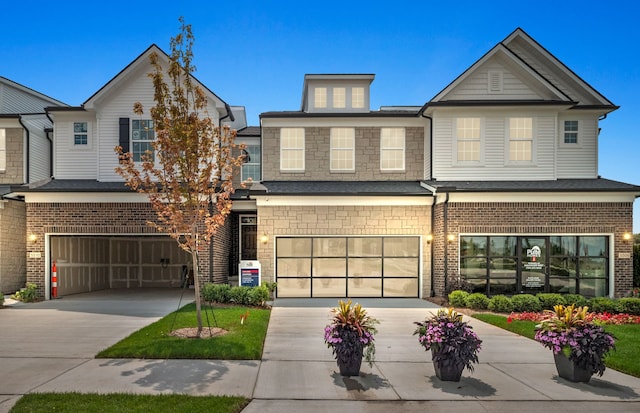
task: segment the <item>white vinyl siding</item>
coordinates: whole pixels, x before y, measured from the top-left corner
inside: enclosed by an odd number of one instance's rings
[[[558,178],[570,179],[585,178],[596,178],[598,175],[597,166],[598,162],[597,149],[598,121],[596,116],[584,115],[578,119],[574,116],[567,118],[561,117],[558,122],[559,126],[558,130],[557,161],[557,170]],[[564,144],[564,120],[578,120],[578,144]]]
[[[282,128],[280,131],[280,170],[284,172],[300,172],[305,170],[305,133],[304,128]]]
[[[54,177],[57,179],[97,179],[97,160],[96,145],[74,145],[74,123],[85,121],[87,122],[88,131],[87,132],[89,136],[95,136],[95,129],[96,123],[89,118],[90,114],[86,113],[63,113],[55,113],[54,140]]]
[[[404,171],[405,167],[405,128],[381,128],[380,155],[380,169],[383,171]]]
[[[330,168],[332,172],[350,172],[354,171],[355,159],[354,152],[355,154],[355,128],[331,128],[330,133]]]

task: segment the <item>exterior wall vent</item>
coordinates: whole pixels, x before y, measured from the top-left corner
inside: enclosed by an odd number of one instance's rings
[[[488,71],[488,93],[503,93],[503,71]]]

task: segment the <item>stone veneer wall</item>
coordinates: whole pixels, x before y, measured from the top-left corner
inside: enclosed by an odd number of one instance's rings
[[[12,293],[26,286],[26,208],[24,202],[8,200],[6,201],[0,201],[0,293]]]
[[[102,236],[130,234],[134,235],[145,234],[158,234],[154,228],[146,224],[147,221],[154,220],[156,216],[149,203],[26,203],[27,234],[35,234],[37,238],[35,242],[29,243],[27,251],[27,281],[35,283],[38,287],[40,298],[45,297],[45,284],[46,266],[50,264],[45,262],[45,234],[49,233],[62,234],[88,234]],[[214,262],[214,282],[226,282],[228,269],[229,243],[230,225],[226,224],[218,232],[215,239]],[[209,250],[208,245],[204,245],[199,254],[200,270],[200,279],[203,283],[209,281]],[[29,252],[40,252],[41,258],[28,258]]]
[[[455,286],[458,275],[459,234],[471,233],[478,234],[500,234],[531,235],[599,233],[614,234],[614,250],[610,256],[614,263],[614,296],[619,297],[627,293],[633,286],[633,242],[622,240],[624,232],[632,232],[632,203],[606,202],[602,203],[592,202],[545,202],[463,203],[449,202],[448,208],[447,232],[456,236],[455,241],[447,244],[448,251],[447,270],[445,274],[444,254],[446,238],[444,234],[444,204],[435,205],[434,230],[434,267],[435,289],[437,295],[445,295],[444,279],[447,274],[449,287]],[[631,258],[619,258],[627,254]]]
[[[6,168],[4,171],[0,171],[0,184],[24,184],[24,146],[23,129],[19,128],[8,128],[5,130],[6,146]]]
[[[415,181],[423,179],[424,171],[424,127],[405,127],[405,171],[397,172],[381,172],[380,167],[380,127],[355,127],[355,172],[330,172],[330,127],[305,127],[305,173],[280,173],[280,128],[267,127],[262,130],[263,135],[262,162],[264,181],[277,180],[320,180],[343,181],[365,181],[388,180]]]
[[[258,259],[261,264],[263,281],[274,281],[275,261],[275,237],[297,235],[326,236],[349,235],[422,235],[422,296],[428,296],[430,289],[430,249],[425,236],[430,233],[430,207],[426,206],[276,206],[272,207],[258,206],[258,234],[267,234],[269,238],[267,244],[258,243]]]

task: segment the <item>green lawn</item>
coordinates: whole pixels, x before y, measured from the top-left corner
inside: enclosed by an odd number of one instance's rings
[[[23,395],[9,413],[20,413],[24,412],[35,413],[66,413],[87,412],[116,413],[127,412],[134,413],[138,412],[142,413],[183,412],[198,412],[239,413],[250,401],[241,397],[215,396],[161,395],[106,394],[53,393],[33,394]]]
[[[608,367],[640,378],[640,347],[638,343],[640,340],[640,325],[636,324],[628,324],[624,325],[606,325],[605,330],[614,335],[616,339],[616,350],[609,353],[604,364]],[[535,322],[527,321],[513,321],[508,324],[506,316],[484,313],[478,313],[472,317],[504,329],[532,339],[535,334]]]
[[[179,338],[168,335],[169,331],[180,328],[197,326],[195,304],[190,304],[150,325],[145,327],[107,349],[98,354],[96,358],[149,358],[172,359],[208,359],[231,360],[256,360],[261,359],[262,352],[270,315],[270,309],[238,307],[213,307],[213,314],[210,307],[203,305],[202,310],[203,325],[217,326],[228,331],[226,335],[210,338],[193,339]],[[242,325],[241,318],[248,310],[249,316]]]

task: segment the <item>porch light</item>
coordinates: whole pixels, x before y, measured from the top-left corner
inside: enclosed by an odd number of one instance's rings
[[[632,238],[632,234],[629,232],[625,232],[622,237],[624,241],[630,241]]]
[[[260,238],[260,242],[263,244],[267,244],[268,240],[268,237],[266,233],[263,233]]]
[[[449,243],[454,242],[456,238],[455,234],[448,234],[447,239]]]
[[[29,241],[33,243],[35,243],[36,242],[38,238],[36,234],[33,233],[29,235]]]
[[[432,234],[428,234],[426,237],[426,240],[429,245],[433,240],[433,236]]]

